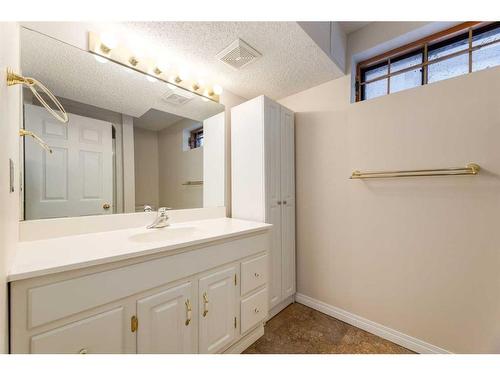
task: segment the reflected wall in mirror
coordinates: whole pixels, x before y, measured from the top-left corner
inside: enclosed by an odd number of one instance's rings
[[[225,197],[224,106],[181,88],[115,63],[96,58],[93,54],[31,30],[23,29],[21,35],[21,62],[23,75],[36,78],[47,86],[61,102],[69,116],[68,124],[59,123],[40,105],[29,90],[23,90],[24,112],[24,128],[35,133],[44,140],[53,152],[48,152],[30,139],[23,138],[22,156],[24,173],[22,180],[21,217],[27,220],[144,211],[147,205],[154,211],[160,206],[175,209],[223,206]]]

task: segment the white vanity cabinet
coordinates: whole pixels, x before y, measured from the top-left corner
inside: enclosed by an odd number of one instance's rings
[[[225,347],[234,340],[236,333],[237,318],[236,311],[237,298],[239,297],[237,281],[237,267],[233,265],[215,272],[212,272],[200,279],[199,284],[199,296],[201,296],[199,302],[200,319],[199,330],[200,334],[199,339],[199,349],[200,353],[216,353]]]
[[[233,218],[257,221],[273,224],[270,254],[269,297],[270,313],[271,317],[292,302],[295,294],[295,182],[294,145],[294,113],[263,95],[231,108],[231,121],[232,125],[231,138],[232,192],[232,214]]]
[[[41,276],[12,281],[10,287],[11,328],[10,333],[11,353],[20,353],[204,353],[241,352],[263,334],[263,324],[267,309],[267,288],[269,232],[267,227],[260,231],[233,238],[217,240],[165,253],[161,253]]]
[[[195,321],[197,315],[193,316],[193,306],[195,293],[192,281],[187,281],[173,287],[166,288],[158,292],[137,301],[137,313],[136,320],[132,320],[130,324],[136,324],[137,338],[137,353],[197,353]],[[138,325],[140,321],[140,330]]]

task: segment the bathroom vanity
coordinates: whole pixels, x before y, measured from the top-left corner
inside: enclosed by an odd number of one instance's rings
[[[10,275],[11,353],[239,353],[263,335],[263,325],[268,313],[268,256],[271,225],[228,218],[218,218],[173,224],[166,228],[150,230],[140,227],[20,242],[14,267]]]

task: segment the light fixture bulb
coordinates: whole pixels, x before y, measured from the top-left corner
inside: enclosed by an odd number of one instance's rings
[[[118,43],[117,39],[111,34],[109,33],[103,33],[100,37],[101,43],[106,47],[111,50],[117,47]]]
[[[213,88],[213,93],[217,95],[218,95],[222,94],[223,90],[222,87],[218,85],[214,85]]]
[[[179,71],[178,78],[182,81],[184,81],[188,79],[189,77],[189,71],[188,71],[184,69]]]
[[[94,55],[95,60],[99,62],[100,63],[107,63],[108,61],[109,60],[103,57],[98,55]]]

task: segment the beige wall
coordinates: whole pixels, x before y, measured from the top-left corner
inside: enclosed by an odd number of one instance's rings
[[[158,132],[150,130],[134,127],[134,153],[135,175],[135,202],[136,206],[152,205],[154,209],[157,209],[159,204],[159,163],[158,140]]]
[[[6,353],[8,349],[8,300],[6,276],[13,258],[18,236],[19,193],[19,138],[18,134],[21,112],[21,98],[20,87],[6,87],[6,70],[8,66],[19,73],[20,68],[19,47],[19,28],[17,23],[0,22],[0,139],[2,139],[2,147],[0,147],[0,353]],[[13,160],[15,165],[14,176],[15,192],[9,192],[9,159]]]
[[[297,253],[297,272],[298,292],[453,352],[500,352],[500,300],[497,295],[500,285],[500,159],[499,154],[500,124],[500,67],[487,70],[359,103],[349,104],[349,76],[339,79],[281,100],[282,104],[296,111]],[[471,161],[479,163],[483,169],[479,176],[445,177],[361,181],[347,179],[353,170],[384,170],[462,166]]]
[[[183,135],[184,129],[190,129],[194,126],[198,126],[202,123],[187,119],[184,119],[174,124],[159,132],[158,145],[159,143],[159,175],[160,191],[159,195],[160,205],[172,208],[194,208],[203,207],[203,186],[184,186],[182,184],[188,181],[196,181],[203,180],[203,147],[190,150],[183,150]]]

